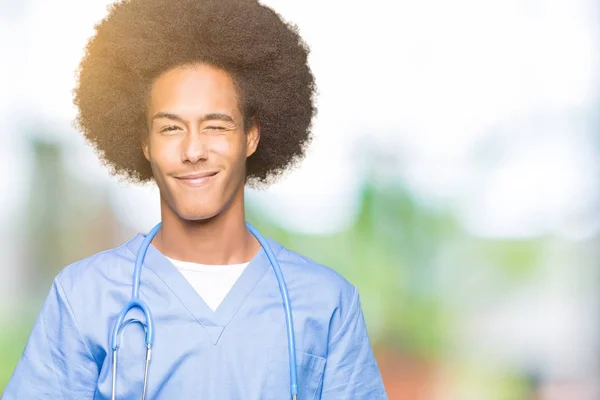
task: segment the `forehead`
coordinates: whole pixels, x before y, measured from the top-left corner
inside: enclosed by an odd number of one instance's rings
[[[238,113],[237,94],[233,80],[230,75],[225,71],[206,64],[195,64],[172,68],[160,75],[154,80],[150,92],[149,110],[151,114],[162,111],[173,112],[183,116],[193,117],[197,115],[216,112],[231,113]]]

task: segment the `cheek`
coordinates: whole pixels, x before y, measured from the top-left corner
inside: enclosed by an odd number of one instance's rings
[[[180,159],[179,145],[176,140],[164,140],[156,139],[151,142],[150,153],[150,158],[154,166],[162,170],[168,169],[170,165],[177,163]]]
[[[212,144],[211,149],[214,154],[220,156],[218,157],[222,159],[226,159],[229,164],[237,164],[243,157],[241,156],[244,151],[244,146],[238,135],[234,137],[221,138],[223,140],[215,140]]]

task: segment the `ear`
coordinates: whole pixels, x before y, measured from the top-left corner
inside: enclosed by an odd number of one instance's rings
[[[141,142],[143,152],[145,157],[149,162],[150,160],[149,139],[148,136],[144,136],[142,139],[142,144]]]
[[[257,122],[253,121],[250,128],[246,131],[246,157],[251,156],[257,149],[260,138],[260,128]]]

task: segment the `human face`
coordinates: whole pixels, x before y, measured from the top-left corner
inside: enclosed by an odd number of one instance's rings
[[[255,124],[244,132],[243,118],[233,80],[226,71],[204,64],[195,64],[173,68],[157,77],[151,87],[147,114],[149,131],[143,143],[143,152],[151,165],[154,177],[160,191],[162,204],[183,220],[204,220],[219,214],[237,198],[243,201],[243,188],[245,181],[246,159],[257,149],[259,134]]]

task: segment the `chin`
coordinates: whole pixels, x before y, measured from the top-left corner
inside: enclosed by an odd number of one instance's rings
[[[210,207],[206,206],[202,207],[195,206],[189,207],[183,207],[177,210],[176,209],[176,214],[182,219],[188,221],[197,221],[206,220],[211,218],[215,216],[219,213],[220,209],[219,207]]]
[[[177,213],[180,218],[187,221],[198,221],[207,220],[217,215],[219,213],[215,212],[203,211],[199,211],[193,210],[195,211],[185,211],[179,212]]]
[[[167,206],[171,213],[175,215],[180,219],[184,221],[199,221],[211,219],[216,216],[224,210],[226,203],[222,196],[219,196],[214,193],[207,194],[185,193],[172,192],[165,200],[162,206]]]

